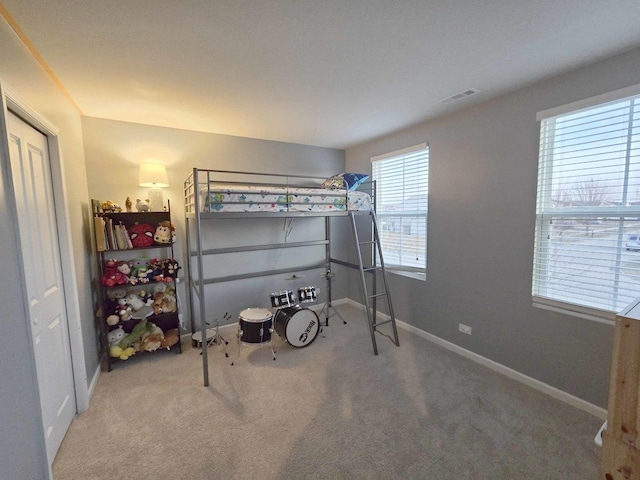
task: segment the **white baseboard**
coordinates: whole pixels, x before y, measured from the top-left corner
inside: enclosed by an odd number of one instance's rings
[[[603,420],[607,419],[607,410],[554,387],[480,355],[443,339],[411,325],[396,318],[396,322],[398,327],[417,335],[464,357],[474,361],[510,378],[520,382],[550,396],[591,414]],[[364,310],[365,306],[348,298],[335,301],[333,304],[341,304],[348,303],[357,308]],[[381,317],[389,319],[388,315],[378,312]]]
[[[100,363],[99,363],[95,371],[88,388],[88,393],[89,401],[90,401],[95,391],[96,386],[99,378],[101,374],[101,367]]]

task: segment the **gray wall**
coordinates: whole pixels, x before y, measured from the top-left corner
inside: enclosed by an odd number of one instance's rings
[[[6,280],[0,290],[1,314],[4,344],[0,352],[0,377],[3,381],[0,403],[0,477],[10,479],[32,479],[45,478],[48,474],[44,446],[44,435],[40,421],[40,411],[35,368],[33,364],[26,313],[20,299],[24,297],[20,282],[18,254],[14,225],[16,221],[8,188],[9,173],[7,159],[2,156],[0,163],[2,177],[0,181],[0,222],[5,226],[0,234],[0,256]],[[97,368],[96,347],[89,267],[87,224],[84,219],[87,203],[87,189],[80,121],[80,116],[40,68],[4,21],[0,21],[0,79],[58,129],[64,170],[64,180],[67,196],[77,279],[81,327],[84,344],[87,381],[91,379]]]
[[[344,151],[294,144],[190,131],[85,117],[82,122],[90,197],[104,200],[110,199],[124,206],[125,198],[146,198],[147,189],[138,186],[138,166],[145,161],[154,160],[167,166],[170,185],[164,192],[164,198],[171,201],[172,219],[179,233],[174,255],[183,266],[187,263],[184,255],[185,233],[183,183],[194,167],[211,169],[304,175],[326,177],[344,171],[345,158]],[[317,271],[296,273],[305,276],[299,281],[286,281],[287,274],[207,286],[207,318],[221,318],[226,311],[234,316],[232,322],[237,322],[237,315],[242,309],[250,307],[270,307],[269,294],[275,291],[293,289],[309,284],[324,288],[324,282]],[[239,254],[207,259],[205,274],[221,276],[260,270],[278,269],[297,264],[313,264],[324,259],[324,246],[307,249],[274,250],[261,254]],[[270,220],[228,220],[205,224],[205,246],[209,248],[254,243],[276,243],[284,241],[283,219]],[[290,241],[316,239],[323,234],[323,219],[296,219]],[[186,294],[183,283],[179,291],[182,303],[186,307]],[[191,315],[184,315],[186,330],[191,331]],[[336,284],[336,291],[340,291],[340,285]]]
[[[535,118],[538,111],[640,83],[640,49],[567,74],[347,150],[347,171],[370,171],[370,157],[427,141],[430,145],[430,175],[427,278],[425,282],[391,274],[395,313],[398,318],[430,333],[599,406],[606,408],[612,343],[612,326],[531,307],[531,288],[539,125]],[[458,333],[458,322],[473,327],[473,336]],[[358,298],[358,290],[351,290],[350,296]]]

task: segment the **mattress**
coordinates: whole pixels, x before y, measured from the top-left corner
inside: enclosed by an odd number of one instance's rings
[[[364,192],[354,191],[297,187],[238,185],[218,185],[201,189],[202,212],[325,212],[366,211],[371,210],[371,196]]]

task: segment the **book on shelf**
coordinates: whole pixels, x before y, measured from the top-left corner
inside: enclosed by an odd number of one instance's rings
[[[116,241],[117,248],[120,249],[125,249],[127,248],[125,238],[124,240],[124,235],[121,224],[116,224],[118,225],[114,225],[114,237]]]
[[[106,224],[103,218],[99,216],[94,216],[94,228],[95,232],[96,244],[97,251],[104,251],[108,249],[108,245],[106,239]]]
[[[133,245],[130,236],[126,227],[122,222],[120,222],[124,235],[125,240],[127,247],[125,248],[132,249],[133,247]]]
[[[114,235],[116,242],[117,248],[121,250],[129,249],[133,248],[132,243],[125,225],[121,222],[118,223],[120,224],[114,225]]]
[[[109,248],[112,250],[116,250],[118,249],[117,242],[115,236],[114,228],[113,223],[111,218],[107,217],[105,219],[106,225],[106,229],[107,239],[109,244]]]

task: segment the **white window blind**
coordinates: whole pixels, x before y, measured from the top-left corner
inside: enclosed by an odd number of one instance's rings
[[[545,118],[541,122],[534,262],[532,289],[535,302],[553,306],[564,305],[570,310],[584,312],[584,306],[591,314],[607,317],[601,313],[617,312],[640,295],[640,95],[603,103]]]
[[[393,269],[424,273],[426,269],[427,247],[428,179],[429,154],[428,145],[422,144],[413,147],[372,158],[372,176],[376,183],[376,211],[378,219],[380,236],[385,265]]]

